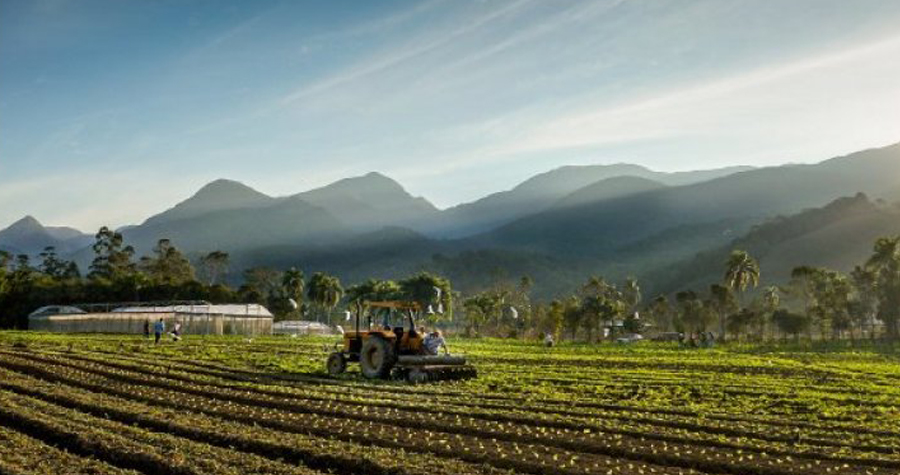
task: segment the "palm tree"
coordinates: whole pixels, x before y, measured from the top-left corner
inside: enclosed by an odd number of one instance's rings
[[[307,287],[307,295],[314,304],[320,309],[320,313],[324,313],[329,314],[343,297],[344,291],[337,277],[328,275],[321,272],[317,272],[312,276]]]
[[[296,305],[296,307],[292,313],[297,315],[301,315],[303,300],[305,283],[304,280],[305,277],[303,271],[293,267],[283,273],[282,280],[282,289],[286,297],[293,300]]]
[[[727,287],[738,292],[743,298],[743,293],[751,286],[755,288],[759,283],[760,273],[760,269],[757,261],[745,251],[739,250],[733,250],[726,264],[725,283]]]

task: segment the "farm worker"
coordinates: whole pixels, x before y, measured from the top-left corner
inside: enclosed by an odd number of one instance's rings
[[[182,326],[180,322],[176,322],[174,325],[173,329],[172,334],[173,341],[178,341],[180,340],[181,328]]]
[[[546,347],[553,347],[554,345],[554,340],[552,334],[548,333],[547,333],[544,338],[544,343]]]
[[[149,319],[145,319],[145,321],[143,325],[143,332],[146,339],[150,339],[150,323]]]
[[[165,331],[165,323],[161,317],[154,325],[155,340],[155,344],[158,344],[162,335]]]
[[[436,329],[436,331],[430,334],[425,338],[424,342],[424,346],[427,354],[432,355],[437,355],[439,350],[442,348],[444,349],[445,353],[447,353],[446,343],[440,331]]]

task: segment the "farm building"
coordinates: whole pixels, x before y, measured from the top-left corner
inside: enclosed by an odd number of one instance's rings
[[[45,307],[29,315],[29,330],[69,333],[132,333],[139,334],[143,332],[145,322],[154,322],[162,318],[169,330],[177,322],[182,324],[182,332],[187,335],[195,334],[216,335],[267,335],[272,333],[273,316],[264,306],[256,304],[228,304],[220,305],[204,302],[186,304],[166,305],[129,305],[125,306],[91,305],[64,307]]]

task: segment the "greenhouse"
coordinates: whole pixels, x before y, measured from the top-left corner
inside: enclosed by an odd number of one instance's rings
[[[71,311],[55,314],[42,309],[29,316],[29,330],[68,333],[143,333],[146,322],[152,324],[161,319],[165,322],[167,331],[172,329],[176,323],[181,323],[181,332],[186,335],[268,335],[272,333],[273,315],[264,306],[257,304],[212,304],[205,302],[192,302],[175,304],[129,304],[125,305],[103,304],[91,304],[70,306],[82,309],[81,313]]]

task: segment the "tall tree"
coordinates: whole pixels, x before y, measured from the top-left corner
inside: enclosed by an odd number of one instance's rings
[[[432,320],[451,320],[453,315],[452,292],[452,286],[448,279],[426,272],[421,272],[410,277],[397,281],[404,298],[417,303],[425,310],[430,306],[435,313],[427,317]]]
[[[726,320],[737,311],[739,306],[737,301],[731,288],[720,284],[714,284],[710,286],[710,297],[708,305],[718,319],[719,328],[718,333],[720,338],[725,338]]]
[[[868,325],[870,337],[874,337],[874,323],[878,306],[878,293],[877,284],[878,276],[876,272],[863,266],[856,266],[854,270],[851,272],[850,277],[853,287],[852,309],[851,314],[855,320],[855,326],[863,333]]]
[[[877,274],[878,306],[878,318],[884,322],[888,337],[895,340],[900,334],[897,321],[900,320],[900,236],[880,238],[876,241],[873,254],[866,263],[866,267]]]
[[[800,314],[792,313],[784,309],[779,309],[772,315],[772,319],[775,324],[784,335],[791,335],[798,341],[800,333],[806,331],[809,326],[809,320],[808,316]]]
[[[672,310],[668,298],[664,295],[660,295],[654,298],[647,310],[654,325],[660,331],[667,331],[671,330],[673,326],[672,317]]]
[[[679,323],[685,328],[676,328],[680,331],[684,330],[691,332],[705,331],[713,317],[712,311],[705,305],[695,291],[688,290],[676,293],[676,301],[679,307]]]
[[[305,286],[304,273],[300,270],[293,267],[283,273],[282,280],[282,290],[285,297],[294,301],[296,308],[292,308],[289,313],[298,317],[302,314],[303,301]]]
[[[344,290],[338,278],[321,272],[316,272],[311,278],[307,286],[307,295],[312,303],[320,310],[319,314],[324,317],[329,314],[337,305],[343,296]],[[322,318],[327,321],[329,318]]]
[[[132,246],[124,244],[124,239],[121,234],[104,226],[98,232],[95,236],[95,242],[92,246],[95,256],[90,268],[89,277],[106,279],[112,281],[126,277],[136,272],[136,265],[132,260],[135,251]]]
[[[54,246],[47,246],[39,255],[41,258],[41,263],[38,268],[42,273],[55,279],[64,279],[81,277],[76,263],[59,258],[57,254]]]
[[[757,261],[745,251],[739,250],[733,250],[726,264],[726,270],[724,278],[724,282],[727,287],[737,292],[742,296],[749,286],[755,288],[759,283],[760,273],[760,269]]]
[[[228,271],[230,257],[227,252],[216,250],[204,255],[200,260],[200,273],[205,282],[209,285],[215,285],[221,282]]]
[[[259,303],[266,303],[272,298],[277,298],[280,294],[282,283],[282,272],[274,269],[258,267],[245,270],[244,273],[245,289],[244,293],[248,295],[258,294],[264,301]]]
[[[763,290],[761,310],[762,314],[762,319],[765,321],[771,321],[774,313],[780,307],[781,301],[781,289],[777,286],[768,286]]]
[[[622,318],[627,306],[622,293],[613,286],[600,277],[592,277],[582,286],[581,295],[582,324],[587,332],[587,340],[591,342],[605,322],[609,327],[615,319]]]
[[[140,262],[140,269],[148,275],[152,282],[159,284],[177,286],[194,280],[194,270],[188,259],[175,247],[169,239],[160,239],[153,249],[153,256],[143,257]]]
[[[642,296],[640,286],[637,279],[630,277],[625,280],[621,292],[625,306],[625,314],[634,314],[636,311],[642,300]]]

